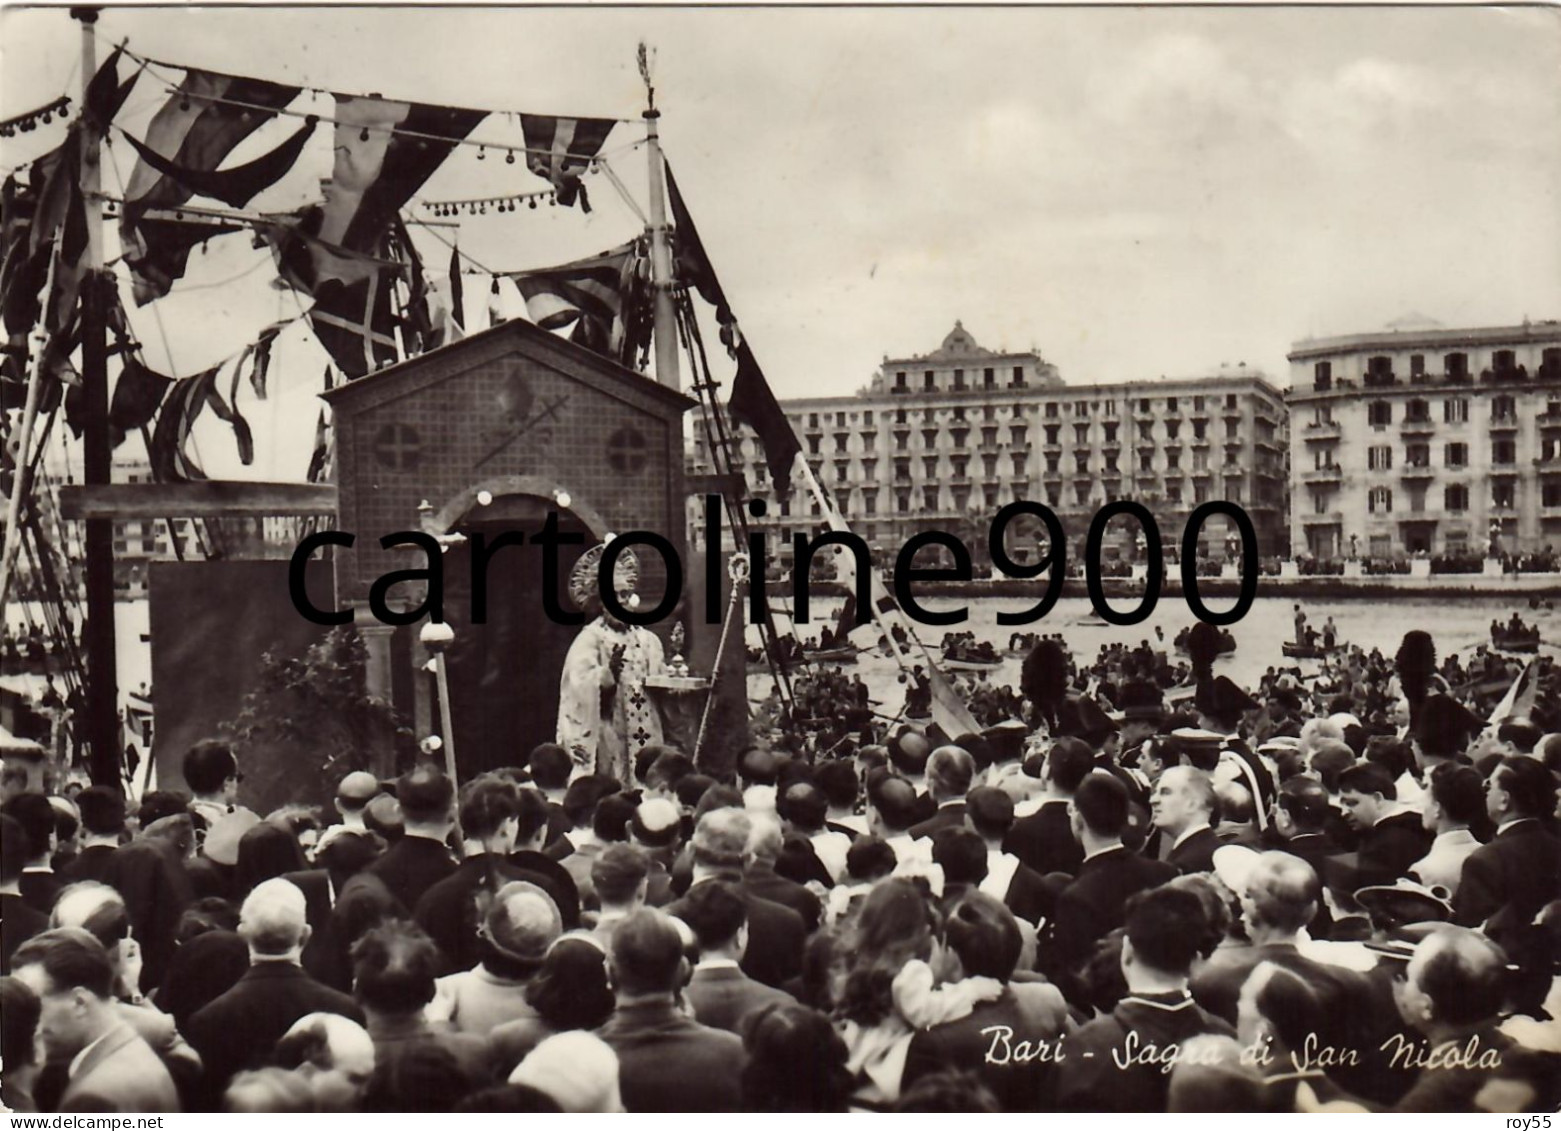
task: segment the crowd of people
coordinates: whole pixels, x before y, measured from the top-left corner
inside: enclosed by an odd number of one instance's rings
[[[1195,695],[1167,703],[1178,669],[1145,642],[1075,667],[1056,638],[1040,638],[1017,717],[959,736],[880,720],[850,680],[818,689],[809,712],[849,702],[852,726],[761,736],[739,756],[735,780],[717,780],[669,745],[641,749],[629,781],[578,771],[566,749],[545,743],[515,765],[457,785],[428,763],[389,780],[349,773],[325,812],[293,804],[263,817],[245,807],[242,767],[226,743],[202,741],[182,761],[187,793],[153,791],[130,803],[112,787],[58,789],[36,776],[6,774],[0,824],[4,1105],[16,1112],[615,1111],[1551,1111],[1561,1098],[1561,843],[1556,834],[1561,728],[1553,667],[1545,666],[1525,714],[1491,727],[1455,694],[1428,638],[1413,633],[1395,658],[1352,651],[1316,682],[1272,671],[1250,692],[1212,674],[1194,646]]]

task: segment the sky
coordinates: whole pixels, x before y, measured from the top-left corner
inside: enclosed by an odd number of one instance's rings
[[[931,352],[957,319],[987,348],[1036,349],[1072,384],[1195,375],[1243,361],[1287,385],[1286,350],[1301,338],[1372,330],[1412,313],[1453,327],[1561,317],[1561,10],[1553,8],[887,8],[293,9],[110,8],[100,20],[99,60],[115,42],[155,59],[340,91],[503,110],[630,118],[607,142],[613,168],[643,209],[647,194],[636,43],[652,45],[663,145],[742,325],[779,396],[846,395],[867,383],[882,359]],[[152,363],[186,376],[235,353],[264,325],[301,308],[271,285],[270,258],[242,233],[213,241],[176,294],[131,315]],[[435,274],[449,262],[448,238],[489,269],[542,266],[605,250],[643,226],[603,177],[592,178],[592,215],[559,208],[477,216],[414,237]],[[323,356],[300,327],[281,348],[268,402],[240,404],[256,428],[256,465],[239,469],[224,425],[206,419],[195,434],[209,472],[248,478],[300,478],[309,456]],[[63,8],[0,10],[0,117],[79,91],[79,30]],[[546,187],[520,164],[460,149],[423,188],[423,199],[444,200]],[[331,169],[328,133],[320,130],[294,173],[254,202],[262,211],[307,204]],[[59,142],[59,124],[0,142],[0,166],[15,166]],[[166,96],[167,84],[145,75],[119,121],[137,133]],[[269,149],[297,123],[270,124],[233,155],[234,164]],[[472,138],[520,141],[514,121],[490,117]],[[111,194],[134,160],[120,140],[104,179]],[[467,279],[468,303],[483,307],[483,279]]]

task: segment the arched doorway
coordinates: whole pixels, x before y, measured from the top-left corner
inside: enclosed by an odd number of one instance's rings
[[[458,765],[462,781],[496,767],[524,765],[532,748],[555,737],[559,680],[565,656],[579,626],[555,623],[547,614],[543,599],[544,549],[530,540],[542,530],[550,513],[557,513],[559,534],[581,536],[582,542],[557,548],[558,572],[553,593],[557,609],[576,612],[568,596],[568,575],[579,556],[605,534],[578,512],[559,506],[555,499],[529,494],[496,496],[488,505],[474,505],[447,526],[450,532],[467,535],[467,542],[450,547],[444,565],[447,620],[457,635],[447,655]],[[476,535],[482,535],[489,547],[504,533],[526,536],[526,544],[505,546],[488,557],[485,623],[474,625],[471,565]]]

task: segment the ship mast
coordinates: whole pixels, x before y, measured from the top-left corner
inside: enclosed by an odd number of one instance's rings
[[[86,93],[97,70],[94,27],[98,16],[97,8],[73,8],[70,14],[82,24],[81,80],[83,85],[81,134],[81,192],[87,220],[88,256],[82,285],[80,320],[83,388],[85,404],[83,482],[89,487],[111,483],[112,447],[109,431],[105,312],[113,277],[104,272],[101,179],[101,136],[104,123],[94,122]],[[113,519],[100,517],[85,519],[86,603],[85,639],[87,662],[85,733],[90,746],[90,775],[94,784],[121,790],[121,731],[118,712],[114,587]]]
[[[658,381],[674,390],[680,390],[679,361],[679,341],[677,331],[670,243],[666,217],[664,170],[658,131],[659,111],[655,108],[650,56],[643,41],[638,52],[639,69],[647,90],[647,107],[642,116],[646,122],[649,193],[649,211],[648,232],[650,239],[654,305],[653,310],[656,373]]]

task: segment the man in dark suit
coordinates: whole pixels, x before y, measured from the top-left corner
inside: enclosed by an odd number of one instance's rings
[[[753,895],[790,908],[801,916],[809,934],[818,928],[822,912],[822,904],[818,897],[803,884],[777,874],[776,863],[782,853],[784,838],[779,821],[767,814],[750,815],[751,825],[743,877],[743,887]]]
[[[38,1030],[50,1059],[69,1064],[68,1078],[57,1109],[63,1112],[108,1111],[119,1113],[178,1113],[181,1109],[173,1079],[155,1053],[120,1017],[113,992],[116,975],[112,961],[100,942],[82,929],[62,928],[42,933],[21,946],[14,956],[16,976],[38,996],[41,1004]]]
[[[1455,920],[1472,928],[1491,922],[1486,932],[1501,941],[1500,935],[1528,926],[1542,907],[1561,894],[1561,842],[1544,828],[1543,819],[1556,808],[1556,787],[1554,778],[1544,763],[1530,757],[1510,756],[1503,759],[1486,782],[1486,810],[1497,827],[1496,837],[1465,859],[1454,901]]]
[[[1432,838],[1424,828],[1420,814],[1412,811],[1395,811],[1390,803],[1396,801],[1396,786],[1389,772],[1378,763],[1360,762],[1340,774],[1340,799],[1347,820],[1361,833],[1356,870],[1355,887],[1391,884],[1408,873],[1410,867],[1429,851]]]
[[[702,883],[723,879],[738,886],[745,896],[748,914],[749,942],[740,962],[743,973],[769,986],[780,988],[800,973],[807,928],[800,914],[788,907],[764,899],[746,887],[742,870],[752,826],[751,818],[741,809],[716,809],[703,815],[692,838],[692,879],[690,893]],[[674,903],[666,909],[674,916],[679,915],[680,903]]]
[[[1064,737],[1054,742],[1044,760],[1040,775],[1046,789],[1042,803],[1034,813],[1016,819],[1003,844],[1004,850],[1014,855],[1027,867],[1043,876],[1056,872],[1075,875],[1083,858],[1084,850],[1073,833],[1069,812],[1069,804],[1080,784],[1094,766],[1094,753],[1087,744],[1078,738]]]
[[[927,780],[929,792],[937,807],[932,816],[912,826],[911,835],[916,838],[930,838],[940,829],[962,827],[964,822],[965,796],[969,790],[976,770],[972,756],[960,746],[946,745],[933,750],[927,762]]]
[[[454,797],[452,785],[442,772],[430,767],[417,767],[398,779],[396,792],[404,822],[404,835],[367,870],[378,877],[404,908],[411,912],[426,891],[455,872],[457,864],[446,842],[453,827]]]
[[[1208,773],[1190,766],[1172,766],[1163,772],[1151,791],[1151,819],[1163,837],[1169,839],[1171,847],[1165,860],[1184,874],[1213,871],[1213,851],[1221,845],[1212,827],[1216,804],[1213,782]]]
[[[610,964],[617,1005],[614,1013],[598,1034],[618,1055],[620,1092],[626,1109],[643,1112],[735,1112],[741,1110],[741,1074],[746,1055],[740,1037],[688,1018],[676,1006],[675,995],[685,969],[680,933],[664,913],[644,907],[628,916],[613,934]]]
[[[1012,914],[993,897],[967,888],[945,907],[945,929],[948,947],[958,959],[959,977],[946,979],[952,983],[975,978],[989,979],[1000,989],[995,997],[983,995],[966,1017],[933,1026],[916,1034],[908,1051],[902,1078],[902,1092],[924,1076],[956,1069],[976,1074],[1010,1114],[1044,1111],[1050,1107],[1046,1086],[1050,1079],[1043,1066],[1015,1054],[1021,1041],[1031,1050],[1045,1045],[1053,1048],[1072,1026],[1065,1002],[1055,987],[1039,983],[1016,987],[1009,983],[1023,948],[1020,932]]]
[[[469,970],[479,961],[478,930],[485,909],[477,905],[480,890],[491,895],[507,882],[519,880],[535,884],[553,898],[567,930],[578,926],[578,900],[572,880],[560,865],[535,851],[547,833],[547,808],[541,794],[494,776],[483,776],[468,785],[461,806],[461,821],[466,857],[454,872],[428,889],[414,908],[414,918],[439,948],[443,960],[441,974]],[[526,860],[537,866],[527,869],[516,864],[512,852],[523,835]]]
[[[126,808],[124,797],[117,790],[102,786],[94,786],[82,791],[75,800],[81,817],[80,847],[74,858],[60,869],[61,880],[67,884],[86,880],[103,881],[108,869],[108,861],[119,846],[124,831]]]
[[[201,1055],[206,1071],[205,1104],[215,1106],[233,1073],[265,1065],[275,1044],[299,1018],[314,1012],[338,1013],[362,1024],[363,1014],[351,997],[314,981],[301,969],[301,954],[309,938],[304,894],[288,880],[277,878],[259,884],[243,902],[239,930],[249,947],[251,965],[242,978],[230,989],[190,1016],[188,1039]]]
[[[1335,1047],[1362,1048],[1362,1009],[1370,1000],[1366,979],[1351,970],[1311,960],[1298,951],[1299,932],[1312,922],[1316,907],[1321,901],[1321,881],[1310,865],[1289,853],[1275,851],[1259,854],[1239,883],[1243,925],[1251,946],[1219,947],[1191,980],[1191,992],[1201,1007],[1235,1025],[1239,998],[1249,975],[1260,964],[1268,961],[1300,975],[1318,996],[1332,1031],[1317,1033],[1319,1043]]]
[[[1404,1020],[1424,1040],[1415,1050],[1423,1060],[1432,1049],[1457,1050],[1454,1056],[1433,1057],[1392,1110],[1421,1113],[1472,1112],[1490,1110],[1481,1094],[1488,1085],[1500,1083],[1507,1105],[1498,1110],[1543,1112],[1555,1110],[1561,1091],[1561,1058],[1554,1053],[1525,1052],[1498,1027],[1505,1000],[1507,956],[1496,944],[1474,930],[1452,927],[1435,931],[1417,944],[1403,980],[1395,986],[1395,1001]]]
[[[968,794],[965,811],[965,826],[980,836],[985,846],[987,858],[986,877],[980,882],[980,889],[1000,901],[1017,917],[1034,925],[1051,910],[1055,892],[1047,886],[1042,877],[1001,847],[1014,823],[1012,799],[1004,790],[990,787],[979,787]]]
[[[11,973],[12,956],[23,943],[47,929],[48,917],[30,906],[20,894],[19,880],[29,854],[28,836],[20,824],[9,816],[0,813],[0,976]]]
[[[431,1024],[424,1012],[437,993],[438,950],[416,925],[393,919],[367,932],[353,950],[353,985],[375,1052],[375,1068],[364,1102],[364,1110],[381,1112],[439,1110],[441,1102],[487,1086],[494,1068],[487,1038]],[[434,1089],[426,1086],[430,1072],[439,1083]]]
[[[1127,788],[1116,778],[1103,770],[1087,774],[1070,804],[1073,831],[1086,852],[1076,878],[1059,893],[1054,914],[1044,928],[1039,947],[1038,967],[1056,980],[1069,978],[1089,955],[1094,944],[1123,923],[1124,906],[1131,895],[1164,883],[1178,874],[1174,866],[1164,862],[1146,859],[1128,850],[1121,841],[1130,814]]]
[[[1134,1050],[1178,1048],[1197,1035],[1208,1034],[1235,1037],[1233,1026],[1199,1008],[1188,991],[1188,974],[1206,924],[1202,903],[1193,892],[1164,888],[1136,894],[1127,904],[1121,968],[1129,992],[1110,1013],[1085,1024],[1070,1040],[1066,1059],[1054,1065],[1058,1110],[1136,1113],[1166,1110],[1170,1075],[1162,1062],[1131,1057]]]
[[[746,900],[738,886],[721,880],[696,885],[679,904],[678,917],[692,929],[698,949],[698,959],[683,993],[698,1023],[741,1035],[743,1018],[766,1005],[795,1003],[791,995],[748,977],[740,970],[740,960],[749,940]]]
[[[22,793],[5,803],[4,812],[19,823],[27,835],[27,861],[19,878],[19,893],[31,908],[47,916],[62,885],[60,878],[52,870],[51,859],[56,847],[56,821],[54,807],[44,795],[36,793]]]

